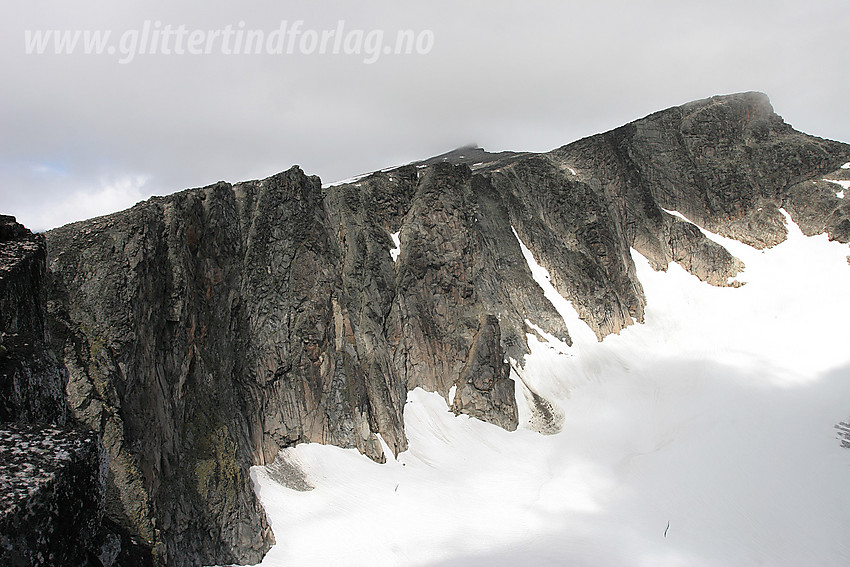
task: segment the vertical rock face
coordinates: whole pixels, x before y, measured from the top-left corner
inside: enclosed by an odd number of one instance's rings
[[[846,243],[850,242],[850,199],[847,199],[847,188],[850,181],[850,169],[839,168],[825,174],[820,178],[804,181],[791,186],[788,191],[788,197],[785,202],[785,207],[799,225],[804,233],[810,236],[815,234],[828,233],[831,239]]]
[[[475,201],[468,168],[439,164],[426,173],[419,182],[399,230],[400,252],[398,259],[396,285],[398,290],[390,315],[390,326],[396,367],[409,389],[420,387],[446,394],[459,376],[478,325],[478,313],[482,308],[482,300],[475,279],[476,260],[480,258],[481,244],[475,232]]]
[[[539,155],[509,165],[493,173],[493,183],[509,200],[509,212],[518,235],[534,254],[539,263],[549,271],[553,284],[565,298],[572,301],[581,317],[590,325],[600,339],[609,334],[617,332],[635,320],[642,321],[645,301],[629,251],[629,243],[624,233],[625,225],[622,213],[607,197],[597,183],[581,181],[566,168],[559,167],[549,156]]]
[[[500,338],[493,346],[493,355],[501,361],[507,356],[520,360],[527,351],[525,335],[528,319],[551,334],[570,340],[564,322],[534,281],[513,232],[505,201],[486,177],[473,176],[468,166],[437,162],[422,171],[410,167],[371,176],[351,185],[328,188],[329,197],[335,204],[341,201],[333,196],[358,194],[356,203],[367,210],[380,208],[379,199],[388,194],[399,195],[397,206],[387,207],[395,213],[388,216],[370,215],[371,233],[382,245],[371,264],[379,268],[381,287],[389,286],[380,307],[381,351],[391,354],[392,368],[387,376],[398,377],[401,401],[409,389],[420,387],[447,396],[453,386],[460,387],[464,370],[476,355],[472,349],[486,316],[499,316]],[[499,382],[499,387],[492,392],[494,405],[486,411],[481,399],[477,410],[469,409],[473,414],[513,430],[517,419],[504,417],[516,413],[512,382]],[[390,259],[388,233],[398,232],[401,250],[395,263]],[[456,411],[467,413],[467,406],[458,406]]]
[[[280,449],[301,442],[319,442],[354,448],[378,461],[407,448],[402,414],[408,390],[419,386],[452,398],[452,409],[512,430],[517,427],[516,391],[508,359],[522,365],[528,333],[547,333],[569,342],[569,329],[532,277],[519,245],[521,239],[600,340],[642,319],[646,302],[630,252],[634,248],[661,271],[673,261],[712,285],[729,285],[744,265],[674,211],[711,230],[763,248],[785,239],[782,206],[810,232],[828,231],[832,237],[847,240],[848,214],[829,181],[850,158],[850,147],[798,133],[776,116],[763,94],[751,93],[709,99],[662,111],[608,133],[587,138],[545,154],[489,153],[473,147],[326,188],[296,167],[262,181],[214,185],[149,200],[122,212],[48,232],[50,343],[69,372],[68,395],[72,417],[98,431],[110,456],[106,517],[152,548],[158,564],[184,565],[258,562],[273,540],[248,479],[248,466],[272,462]],[[558,412],[539,411],[540,431],[558,430]]]
[[[468,359],[460,375],[454,399],[451,408],[455,414],[463,413],[495,424],[509,430],[515,430],[518,424],[518,417],[514,394],[514,382],[509,378],[510,366],[503,358],[498,317],[491,315],[486,315],[481,318],[479,329],[474,339]]]
[[[34,235],[9,216],[0,216],[0,564],[13,566],[94,565],[111,566],[121,552],[120,543],[113,554],[96,560],[108,538],[119,537],[102,527],[107,461],[99,437],[92,431],[70,427],[64,390],[67,373],[48,349],[49,336],[46,329],[45,246],[42,235]]]
[[[351,243],[332,229],[318,179],[296,168],[266,180],[232,186],[223,183],[147,202],[125,212],[49,232],[54,341],[70,372],[69,394],[73,416],[101,432],[111,457],[109,516],[154,547],[159,562],[177,565],[259,561],[273,539],[248,481],[247,467],[271,461],[282,447],[308,440],[356,448],[378,460],[384,458],[377,432],[399,449],[405,447],[400,415],[406,390],[394,380],[388,352],[372,347],[368,340],[382,324],[381,303],[371,304],[372,295],[381,296],[381,278],[392,277],[370,263],[374,254],[359,245],[353,219],[345,217],[343,227],[351,223]],[[373,278],[372,288],[354,277],[343,283],[345,268]],[[384,240],[377,247],[386,255]]]
[[[498,195],[484,179],[473,180],[466,166],[440,165],[420,180],[414,168],[391,176],[377,175],[363,185],[327,188],[297,168],[262,181],[230,185],[224,183],[151,200],[124,212],[48,232],[50,255],[50,312],[53,342],[70,373],[68,392],[73,417],[101,432],[110,456],[108,517],[154,548],[158,561],[171,565],[259,561],[272,537],[246,476],[249,465],[271,462],[281,448],[307,440],[355,448],[381,462],[384,457],[378,433],[394,453],[407,448],[401,417],[408,389],[419,385],[447,395],[466,367],[478,367],[472,350],[482,314],[503,313],[505,346],[491,339],[483,342],[501,362],[507,350],[518,358],[525,352],[524,317],[530,317],[549,332],[566,337],[566,327],[531,278]],[[512,382],[502,374],[466,405],[455,408],[515,429],[516,413]],[[402,255],[395,263],[389,254],[391,228],[401,230]]]
[[[10,216],[0,215],[0,310],[0,422],[38,422],[64,424],[67,417],[67,406],[64,394],[65,372],[46,349],[46,270],[44,241],[42,235],[34,235]]]

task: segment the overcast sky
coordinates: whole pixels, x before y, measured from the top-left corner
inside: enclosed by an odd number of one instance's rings
[[[641,117],[653,111],[716,94],[756,90],[768,93],[777,112],[797,129],[850,143],[850,8],[846,0],[685,2],[677,0],[590,2],[544,1],[335,1],[167,2],[62,0],[6,3],[0,29],[0,209],[37,231],[124,208],[150,196],[226,180],[231,182],[268,176],[296,164],[327,182],[433,155],[473,142],[491,150],[545,151]],[[27,53],[27,38],[48,30],[109,30],[111,39],[100,55],[83,53],[82,38],[74,54],[55,54],[55,44],[46,43],[46,54]],[[237,30],[265,38],[260,53],[233,54]],[[152,54],[139,52],[145,28],[161,34],[169,26],[171,36]],[[409,54],[392,54],[398,30],[409,30],[418,42]],[[292,38],[292,54],[269,38],[285,24]],[[331,30],[343,39],[335,53],[331,35],[323,53],[313,41]],[[376,33],[383,35],[379,53],[374,51]],[[298,36],[290,28],[300,20]],[[179,38],[183,54],[175,54]]]

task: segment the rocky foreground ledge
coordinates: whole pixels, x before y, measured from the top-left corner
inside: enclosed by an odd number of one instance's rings
[[[108,468],[106,455],[97,433],[35,424],[7,424],[0,427],[0,563],[11,566],[50,565],[98,565],[90,555],[99,551],[100,558],[95,559],[102,565],[113,565],[120,549],[120,543],[115,535],[107,541],[97,541],[100,532]]]

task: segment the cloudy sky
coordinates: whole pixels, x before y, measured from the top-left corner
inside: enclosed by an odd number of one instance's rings
[[[326,182],[433,155],[473,142],[488,149],[544,151],[624,123],[660,109],[716,94],[753,90],[767,92],[778,112],[797,129],[850,143],[850,8],[845,0],[775,1],[725,0],[697,4],[673,0],[590,2],[548,1],[260,1],[243,2],[37,1],[5,4],[0,29],[0,208],[37,231],[124,208],[148,197],[215,182],[262,178],[297,164]],[[81,32],[73,53],[59,53],[52,29],[63,34]],[[85,54],[86,33],[109,32],[98,53]],[[410,53],[396,53],[396,37],[406,32]]]

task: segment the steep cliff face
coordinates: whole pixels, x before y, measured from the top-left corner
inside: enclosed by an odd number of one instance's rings
[[[211,186],[148,200],[126,211],[48,232],[51,337],[70,374],[68,392],[72,416],[100,432],[110,456],[107,516],[153,547],[158,561],[172,565],[258,561],[273,539],[246,476],[249,465],[271,463],[280,449],[299,442],[320,442],[355,448],[378,461],[407,447],[402,417],[407,391],[419,386],[451,398],[453,410],[511,429],[517,428],[517,384],[511,379],[509,359],[522,363],[528,333],[548,333],[570,342],[566,324],[534,281],[519,246],[521,239],[600,339],[642,319],[646,302],[629,250],[634,247],[661,271],[673,261],[712,285],[730,285],[744,265],[673,211],[715,231],[763,248],[785,238],[780,206],[814,232],[828,231],[833,238],[847,240],[847,209],[828,181],[850,157],[850,146],[799,134],[774,114],[765,96],[751,93],[710,99],[663,111],[618,129],[542,154],[489,153],[472,147],[328,188],[296,167],[264,180]],[[540,425],[541,432],[558,428],[555,422]]]
[[[68,417],[64,391],[66,378],[64,370],[46,349],[47,337],[45,305],[46,301],[46,254],[43,236],[34,234],[16,222],[14,217],[0,215],[0,310],[0,422],[39,422],[63,425]]]
[[[438,163],[421,173],[415,194],[399,228],[400,250],[397,263],[396,294],[388,323],[388,330],[397,370],[409,389],[420,387],[446,395],[452,387],[466,384],[465,368],[477,365],[474,345],[480,343],[479,348],[494,349],[485,356],[503,361],[506,357],[521,358],[526,351],[525,334],[529,329],[526,319],[535,322],[549,333],[569,340],[564,322],[534,282],[512,231],[505,204],[488,179],[472,175],[467,166]],[[511,429],[517,428],[513,388],[496,381],[497,386],[479,390],[478,395],[490,400],[477,408],[455,405],[456,412],[467,411]],[[480,334],[492,335],[494,324],[502,340],[494,342],[477,338]],[[490,316],[498,316],[496,323],[488,323]]]
[[[98,435],[69,423],[65,392],[66,372],[50,351],[46,322],[46,255],[44,237],[33,234],[10,216],[0,216],[0,564],[17,566],[96,565],[111,567],[120,555],[124,565],[132,565],[132,544],[122,545],[117,534],[102,525],[106,479],[107,459]]]

